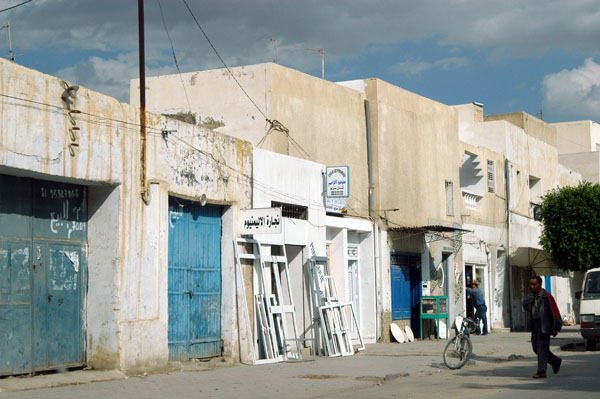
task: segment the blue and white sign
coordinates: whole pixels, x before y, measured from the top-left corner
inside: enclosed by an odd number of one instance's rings
[[[345,198],[349,197],[349,166],[336,166],[334,167],[326,167],[326,196],[330,198]]]

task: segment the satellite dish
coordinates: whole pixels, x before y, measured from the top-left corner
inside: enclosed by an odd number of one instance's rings
[[[407,338],[408,342],[413,342],[414,340],[414,334],[409,325],[405,326],[405,330],[404,331]]]
[[[400,343],[404,343],[406,340],[404,333],[400,327],[396,324],[392,323],[390,327],[392,336],[393,336],[396,341]]]
[[[201,206],[205,206],[207,202],[207,199],[206,194],[202,194],[201,198],[200,199],[200,204]]]

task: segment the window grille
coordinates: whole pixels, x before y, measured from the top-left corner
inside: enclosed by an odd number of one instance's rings
[[[278,202],[276,201],[271,201],[271,207],[275,208],[278,207],[282,209],[282,217],[286,217],[295,219],[306,220],[308,219],[308,207],[299,205]]]
[[[487,168],[488,188],[488,192],[493,193],[495,192],[495,186],[494,165],[494,161],[488,160],[487,163]]]

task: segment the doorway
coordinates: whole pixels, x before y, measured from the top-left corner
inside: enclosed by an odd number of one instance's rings
[[[415,336],[420,336],[420,306],[422,278],[421,277],[421,255],[415,254],[391,253],[391,260],[390,264],[391,274],[392,314],[392,321],[399,320],[405,320],[406,325],[409,325]]]
[[[45,181],[28,178],[0,175],[0,334],[0,375],[15,374],[83,365],[85,361],[84,328],[87,279],[87,186]]]
[[[218,206],[203,205],[170,196],[169,201],[169,241],[168,264],[168,343],[170,360],[187,360],[191,358],[203,358],[221,355],[221,220],[222,208]]]

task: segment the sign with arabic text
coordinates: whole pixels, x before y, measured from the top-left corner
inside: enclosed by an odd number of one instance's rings
[[[282,212],[281,208],[253,208],[255,209],[241,210],[240,212],[241,228],[241,234],[245,235],[252,234],[277,234],[282,232]]]
[[[326,196],[330,198],[334,197],[341,198],[339,197],[345,198],[349,197],[349,166],[337,166],[333,167],[326,167]]]

